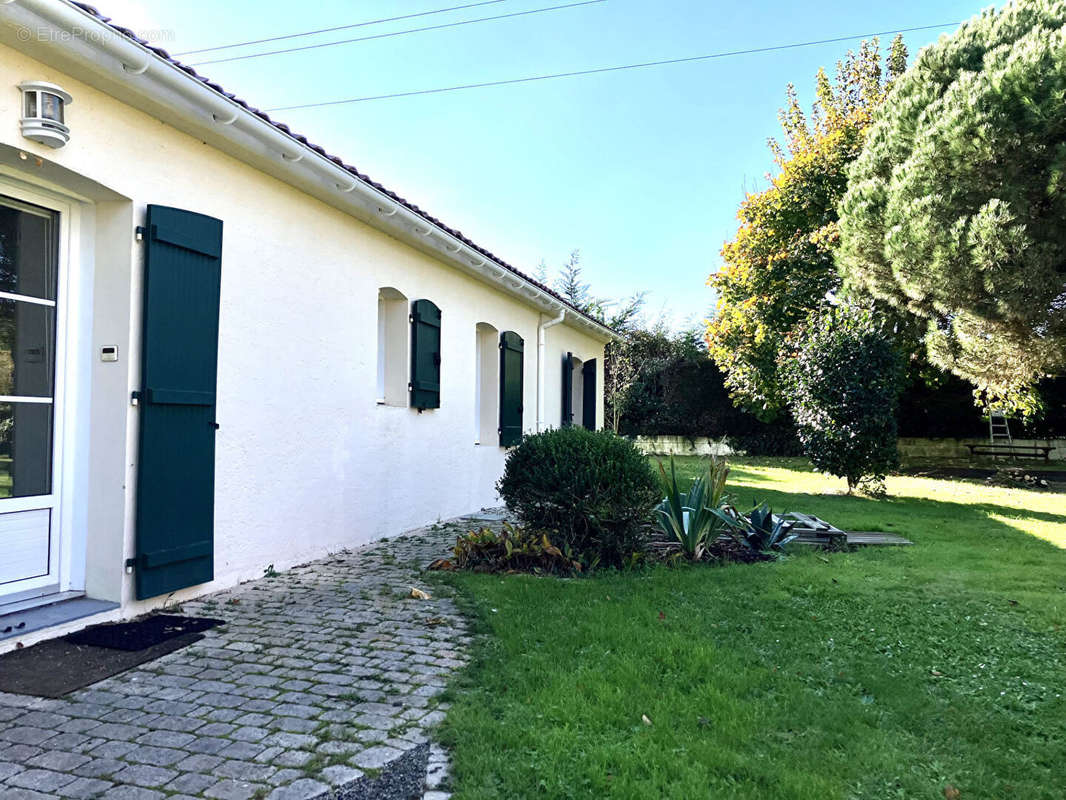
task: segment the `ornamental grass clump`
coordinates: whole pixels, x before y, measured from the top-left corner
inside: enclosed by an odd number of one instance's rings
[[[687,492],[681,491],[673,458],[671,458],[669,475],[660,461],[659,468],[663,490],[666,496],[657,507],[655,513],[660,527],[667,536],[678,543],[684,556],[691,560],[702,560],[710,547],[727,524],[714,512],[730,502],[725,488],[729,470],[725,461],[712,458],[708,464],[706,474],[701,474],[693,479]]]
[[[646,458],[630,441],[608,431],[592,431],[577,427],[565,427],[528,436],[508,454],[504,474],[496,486],[505,504],[528,528],[551,532],[551,539],[562,551],[571,553],[588,567],[598,565],[621,567],[634,562],[634,556],[644,552],[653,509],[662,497],[658,480]]]

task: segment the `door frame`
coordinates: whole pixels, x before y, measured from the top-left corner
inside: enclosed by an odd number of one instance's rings
[[[29,580],[23,587],[0,596],[0,612],[6,604],[41,598],[43,602],[51,595],[84,589],[85,540],[76,543],[72,523],[75,479],[71,446],[76,434],[77,409],[70,399],[73,394],[71,385],[78,349],[76,316],[83,302],[72,273],[79,268],[80,236],[82,229],[81,204],[75,199],[24,182],[4,173],[0,173],[0,203],[5,198],[50,210],[58,215],[58,239],[55,320],[55,369],[53,393],[52,492],[48,495],[0,500],[0,514],[48,507],[51,512],[49,535],[49,573],[43,577]]]

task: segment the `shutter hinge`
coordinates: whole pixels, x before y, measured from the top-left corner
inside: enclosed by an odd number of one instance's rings
[[[124,563],[125,571],[126,574],[132,574],[137,562],[137,558],[127,558]]]
[[[135,229],[135,240],[139,242],[143,241],[145,237],[146,232],[146,228],[143,226],[137,226]]]
[[[142,395],[141,391],[131,391],[130,405],[135,407],[139,405]]]

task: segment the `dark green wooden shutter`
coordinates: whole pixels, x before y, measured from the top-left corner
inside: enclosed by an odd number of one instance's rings
[[[136,596],[140,600],[209,581],[213,578],[213,548],[216,385],[222,237],[222,221],[176,208],[149,205],[145,230],[144,293],[140,406],[139,458],[136,498]]]
[[[571,352],[567,352],[563,358],[562,367],[562,389],[561,406],[562,410],[561,419],[561,423],[563,427],[570,426],[573,422],[574,411],[573,406],[573,356]]]
[[[596,368],[596,359],[584,362],[582,369],[582,378],[583,382],[582,393],[582,418],[583,426],[590,430],[596,430],[597,391]]]
[[[423,299],[413,302],[411,318],[411,375],[410,390],[412,407],[422,410],[440,407],[441,326],[441,311],[435,304],[428,300]]]
[[[523,372],[524,350],[524,340],[516,333],[509,330],[501,334],[500,343],[500,414],[499,441],[502,447],[511,447],[517,445],[522,439],[524,377]]]

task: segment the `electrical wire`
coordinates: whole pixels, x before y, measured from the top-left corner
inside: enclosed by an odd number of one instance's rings
[[[483,0],[477,2],[403,15],[377,19],[301,32],[202,48],[175,53],[174,56],[183,56],[215,51],[296,38],[396,21],[488,5],[497,4],[508,0]]]
[[[941,28],[954,27],[962,23],[953,22],[940,24],[919,26],[816,40],[677,58],[517,78],[456,85],[431,89],[416,90],[270,108],[265,110],[271,112],[306,109],[381,100],[525,83],[644,68],[779,51],[835,43],[891,34],[913,32]]]
[[[314,44],[263,52],[202,61],[192,62],[190,66],[198,66],[239,61],[353,43],[387,38],[421,32],[458,27],[478,23],[518,17],[602,3],[607,0],[581,0],[581,1],[512,13],[404,30],[330,42]]]

